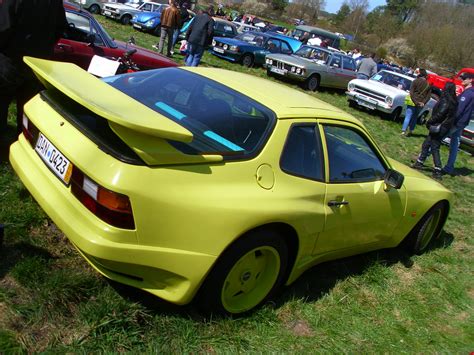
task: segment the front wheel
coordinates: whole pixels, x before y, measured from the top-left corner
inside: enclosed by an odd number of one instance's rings
[[[131,20],[131,16],[127,15],[125,15],[121,17],[120,22],[124,25],[129,25]]]
[[[94,4],[89,7],[89,12],[93,14],[98,14],[100,12],[100,8],[99,5],[95,4]]]
[[[318,76],[314,75],[310,77],[305,81],[304,86],[305,89],[311,91],[316,91],[319,87],[320,81]]]
[[[254,59],[252,55],[248,54],[245,54],[242,59],[242,65],[243,65],[250,68],[251,67],[252,67],[254,63]]]
[[[278,290],[283,282],[288,260],[288,256],[286,244],[279,235],[271,231],[259,231],[250,233],[230,246],[221,256],[204,283],[199,293],[198,301],[202,309],[206,312],[224,313],[237,315],[248,311],[256,307]]]
[[[427,248],[429,244],[439,236],[443,227],[445,220],[446,220],[447,210],[445,203],[439,202],[432,207],[422,218],[408,236],[405,244],[408,251],[418,255],[422,254]]]

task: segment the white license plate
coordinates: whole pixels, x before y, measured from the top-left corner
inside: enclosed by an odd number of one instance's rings
[[[215,52],[223,54],[225,52],[224,49],[217,47],[215,47],[213,48]]]
[[[106,16],[110,16],[111,14],[111,12],[109,11],[104,11],[104,15]]]
[[[358,101],[357,99],[357,103],[361,106],[371,109],[375,109],[375,105],[373,104],[359,99]]]
[[[141,25],[137,24],[133,24],[133,27],[139,29],[143,28],[142,27]]]
[[[35,148],[35,150],[39,155],[45,163],[66,185],[69,184],[70,179],[72,171],[72,165],[66,157],[44,136],[40,132]]]
[[[281,69],[276,67],[271,67],[270,70],[272,72],[283,75],[287,72],[286,71],[285,69]]]

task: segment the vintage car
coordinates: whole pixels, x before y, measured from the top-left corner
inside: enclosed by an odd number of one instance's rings
[[[301,47],[301,42],[293,38],[279,34],[272,33],[268,32],[264,33],[258,32],[246,32],[238,35],[232,39],[217,37],[213,37],[211,54],[234,62],[238,62],[245,66],[250,67],[254,65],[263,65],[265,62],[265,56],[270,53],[277,53],[292,54]]]
[[[224,37],[231,38],[235,37],[238,33],[236,25],[232,22],[226,20],[219,17],[213,17],[214,23],[213,33],[213,37]],[[193,14],[191,20],[185,23],[180,30],[179,39],[182,40],[186,38],[186,34],[194,19]]]
[[[349,81],[356,78],[356,67],[354,59],[338,52],[329,50],[315,46],[303,46],[294,53],[290,55],[284,54],[267,54],[265,61],[268,76],[284,77],[301,83],[304,88],[311,91],[315,91],[321,86],[341,89],[345,89]]]
[[[91,13],[96,14],[100,13],[103,5],[104,1],[92,0],[73,0],[73,2],[78,4],[83,8],[87,10]]]
[[[369,80],[355,79],[349,82],[346,93],[349,105],[354,107],[360,106],[370,110],[376,110],[381,112],[393,121],[400,121],[406,110],[405,98],[409,93],[410,87],[415,78],[403,74],[390,71],[383,70],[372,76]],[[427,119],[436,103],[432,97],[419,113],[418,119],[419,123],[424,123]]]
[[[140,31],[152,33],[157,36],[160,36],[161,28],[161,15],[163,10],[169,6],[168,4],[164,4],[159,6],[156,10],[151,12],[147,11],[136,14],[132,17],[131,23],[133,28]]]
[[[343,37],[335,33],[319,28],[311,26],[303,25],[298,25],[292,32],[292,36],[297,39],[301,38],[305,32],[309,33],[311,37],[313,36],[318,37],[322,40],[327,41],[329,46],[334,48],[339,49],[341,45],[341,41],[345,41]]]
[[[343,111],[304,93],[256,76],[221,69],[198,67],[169,68],[118,75],[101,80],[72,64],[25,57],[25,61],[42,80],[47,88],[26,104],[22,133],[10,149],[10,162],[23,183],[44,210],[88,262],[100,273],[113,280],[142,289],[175,304],[185,304],[194,299],[204,310],[241,314],[258,306],[285,284],[291,284],[306,270],[319,263],[381,248],[396,247],[402,243],[410,252],[421,253],[439,236],[450,210],[452,193],[436,181],[386,156],[361,122]]]
[[[239,33],[250,32],[261,32],[262,30],[262,28],[241,22],[233,21],[233,22],[236,26]]]
[[[456,86],[456,92],[458,96],[463,92],[464,88],[462,85],[462,80],[459,78],[462,73],[469,73],[474,74],[474,67],[470,68],[464,68],[460,70],[457,74],[450,78],[439,75],[435,73],[428,73],[427,79],[428,83],[432,86],[432,92],[439,96],[440,96],[447,82],[453,82]]]
[[[102,10],[102,14],[107,17],[120,21],[121,24],[127,25],[131,23],[133,16],[139,13],[144,11],[153,12],[158,12],[162,5],[161,3],[157,2],[143,2],[139,7],[135,7],[128,4],[114,3],[108,3],[104,4]]]
[[[132,60],[142,70],[152,69],[164,67],[177,66],[175,62],[166,57],[141,47],[129,43],[113,40],[93,16],[86,11],[82,10],[75,4],[64,2],[64,6],[66,14],[66,18],[69,24],[63,36],[57,43],[54,50],[54,59],[60,61],[72,62],[87,70],[92,59],[96,55],[104,57],[115,58],[123,57],[124,53],[132,49],[138,50],[133,55]]]

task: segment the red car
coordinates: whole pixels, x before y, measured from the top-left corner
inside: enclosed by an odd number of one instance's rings
[[[435,74],[428,74],[427,81],[432,87],[432,91],[439,96],[444,88],[447,82],[453,82],[456,86],[456,91],[457,95],[461,94],[463,90],[462,83],[459,77],[463,72],[474,73],[474,68],[462,68],[454,77],[450,78],[445,77]]]
[[[168,58],[157,53],[131,44],[113,40],[93,16],[87,12],[82,10],[75,4],[64,2],[64,6],[69,27],[65,32],[63,37],[57,43],[55,49],[54,60],[72,62],[87,70],[91,60],[94,55],[118,58],[123,56],[125,52],[131,49],[138,50],[133,55],[132,60],[139,68],[143,70],[167,67],[174,67],[178,65]]]

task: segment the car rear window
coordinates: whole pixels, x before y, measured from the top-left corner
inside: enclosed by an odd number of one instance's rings
[[[165,68],[154,70],[146,71],[105,78],[104,81],[155,111],[178,123],[192,132],[194,137],[192,143],[169,142],[174,146],[187,154],[219,154],[227,157],[242,158],[255,154],[262,147],[275,123],[275,115],[271,110],[250,98],[221,84],[197,74],[178,68]]]

